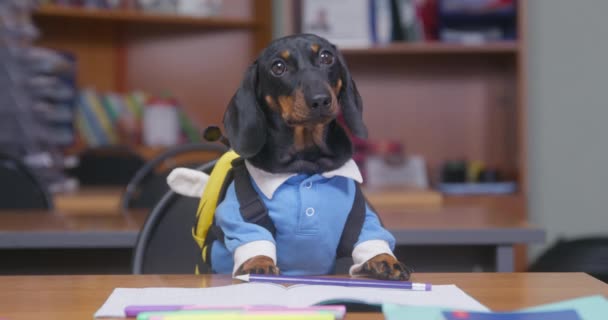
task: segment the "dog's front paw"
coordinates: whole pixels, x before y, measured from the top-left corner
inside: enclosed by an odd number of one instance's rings
[[[392,256],[388,254],[380,254],[370,259],[363,264],[358,274],[367,276],[378,279],[387,280],[399,280],[404,281],[409,280],[412,270]]]
[[[240,266],[236,272],[236,275],[251,274],[279,274],[279,269],[274,263],[270,257],[259,255],[251,258],[246,261]]]

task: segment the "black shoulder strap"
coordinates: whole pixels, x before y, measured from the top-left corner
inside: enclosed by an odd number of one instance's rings
[[[270,231],[274,238],[276,230],[272,221],[270,218],[266,207],[253,187],[251,183],[250,177],[242,158],[238,158],[232,161],[232,167],[228,172],[220,191],[219,198],[221,202],[230,184],[233,180],[235,184],[235,190],[240,207],[240,213],[245,221],[260,225]],[[224,234],[221,228],[215,222],[215,217],[205,240],[205,242],[208,246],[207,251],[206,261],[210,261],[211,253],[211,243],[216,240],[224,242]]]
[[[337,258],[350,257],[354,248],[354,244],[357,242],[365,221],[366,207],[366,200],[361,190],[359,183],[355,182],[356,191],[355,196],[351,210],[347,218],[340,240],[337,250]]]
[[[236,158],[232,163],[234,177],[235,189],[240,208],[241,215],[245,221],[259,225],[269,230],[274,238],[276,231],[274,224],[270,218],[267,208],[253,187],[250,176],[242,158]]]

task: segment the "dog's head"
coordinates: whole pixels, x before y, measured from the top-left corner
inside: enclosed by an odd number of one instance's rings
[[[243,81],[230,103],[224,117],[224,125],[228,139],[237,153],[246,158],[251,158],[258,154],[269,141],[268,129],[281,132],[290,131],[292,143],[303,144],[297,136],[309,132],[316,142],[327,134],[327,126],[336,125],[335,121],[337,116],[342,113],[347,126],[354,135],[364,138],[368,135],[362,119],[362,105],[360,96],[340,52],[327,40],[311,34],[304,34],[281,38],[273,41],[247,70]],[[307,146],[301,145],[295,151],[300,151]],[[289,139],[282,137],[281,141]]]

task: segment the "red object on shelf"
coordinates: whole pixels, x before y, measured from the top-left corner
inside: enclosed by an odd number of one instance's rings
[[[370,154],[373,154],[383,156],[387,156],[399,154],[403,154],[403,147],[401,143],[396,141],[386,140],[374,142],[368,144],[368,149]]]
[[[417,15],[421,22],[423,27],[424,35],[425,40],[430,41],[438,39],[438,7],[437,0],[423,0],[418,3],[416,9]]]
[[[353,145],[353,159],[359,168],[365,181],[365,160],[367,153],[367,149],[368,145],[366,140],[357,137],[352,134],[346,124],[341,113],[337,118],[337,122],[342,126],[351,140]]]

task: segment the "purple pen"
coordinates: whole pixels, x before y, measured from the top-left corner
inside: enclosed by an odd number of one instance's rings
[[[282,283],[289,283],[315,285],[331,285],[338,286],[361,287],[383,288],[402,289],[418,291],[429,291],[432,289],[432,285],[427,283],[417,283],[400,281],[382,280],[349,279],[341,278],[306,277],[301,277],[278,275],[266,275],[248,274],[236,276],[233,278],[247,282],[259,282]]]

